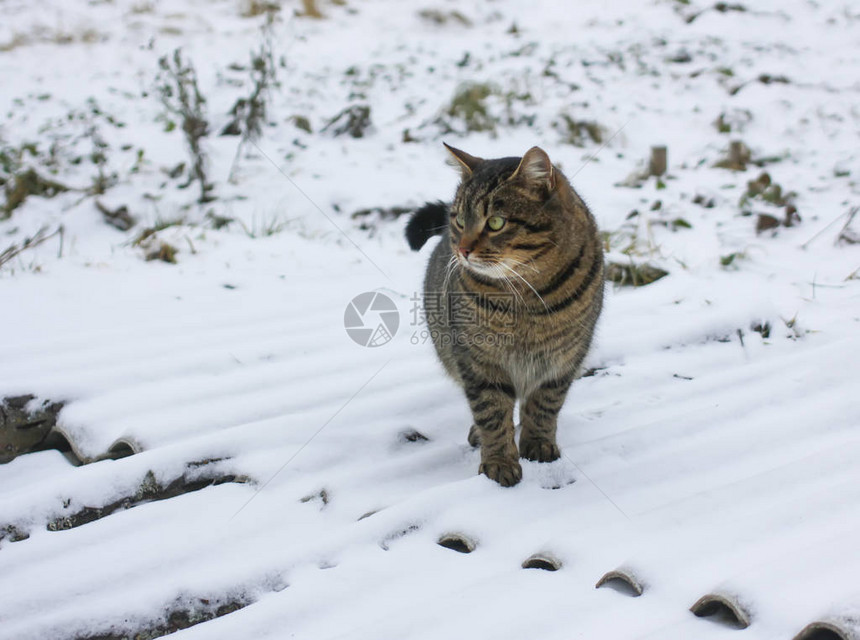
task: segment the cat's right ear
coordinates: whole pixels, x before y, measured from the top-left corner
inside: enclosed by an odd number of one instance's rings
[[[460,168],[464,178],[468,178],[480,164],[485,161],[481,158],[475,157],[465,152],[450,146],[443,142],[443,144],[457,162],[457,166]]]
[[[547,154],[540,148],[536,146],[528,150],[522,158],[520,164],[509,180],[520,179],[531,185],[543,187],[551,191],[555,188],[556,180],[552,164]]]

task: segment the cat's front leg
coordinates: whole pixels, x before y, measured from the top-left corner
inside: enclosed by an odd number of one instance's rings
[[[472,411],[476,433],[480,442],[481,456],[480,472],[501,485],[507,487],[517,484],[523,477],[514,435],[513,413],[515,400],[514,387],[510,383],[493,382],[472,374],[464,377],[464,389]]]
[[[519,450],[522,457],[529,460],[541,462],[550,462],[560,458],[560,450],[556,442],[557,420],[558,414],[564,402],[572,380],[566,379],[545,382],[528,397],[521,407],[521,418],[522,430],[520,435]]]

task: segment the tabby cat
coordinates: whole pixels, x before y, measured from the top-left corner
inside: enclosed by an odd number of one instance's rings
[[[470,444],[481,446],[480,472],[503,486],[514,486],[523,477],[519,457],[546,463],[561,456],[556,440],[557,416],[592,341],[595,325],[603,305],[604,269],[601,237],[588,208],[542,149],[533,146],[524,156],[485,160],[445,145],[461,167],[462,179],[450,208],[442,203],[429,203],[414,213],[405,231],[411,248],[418,251],[432,235],[444,235],[430,257],[424,285],[425,316],[436,351],[447,372],[462,386],[475,420],[469,435]],[[515,440],[514,405],[519,399],[521,430],[518,449]]]

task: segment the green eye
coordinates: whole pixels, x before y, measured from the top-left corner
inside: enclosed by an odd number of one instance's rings
[[[498,231],[503,228],[506,223],[506,219],[501,216],[491,216],[487,221],[487,225],[491,231]]]
[[[458,226],[462,228],[465,227],[465,217],[463,213],[461,212],[456,216],[455,221]]]

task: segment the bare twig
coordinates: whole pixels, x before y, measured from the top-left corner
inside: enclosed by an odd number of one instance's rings
[[[190,177],[184,187],[188,186],[195,180],[199,182],[200,192],[198,202],[202,204],[214,200],[211,192],[214,187],[207,178],[207,169],[208,159],[202,144],[203,140],[209,132],[209,124],[206,118],[205,109],[206,101],[198,86],[195,68],[191,62],[182,59],[181,49],[177,48],[171,56],[164,56],[159,59],[161,74],[156,88],[166,110],[181,119],[181,127],[188,145],[192,163]]]
[[[233,120],[222,130],[221,135],[242,135],[230,170],[228,182],[235,183],[238,163],[245,145],[249,141],[258,142],[267,118],[269,94],[272,86],[277,86],[277,68],[274,56],[274,40],[271,13],[263,29],[263,37],[259,50],[251,52],[250,78],[252,86],[252,90],[247,98],[239,98],[230,111]]]

